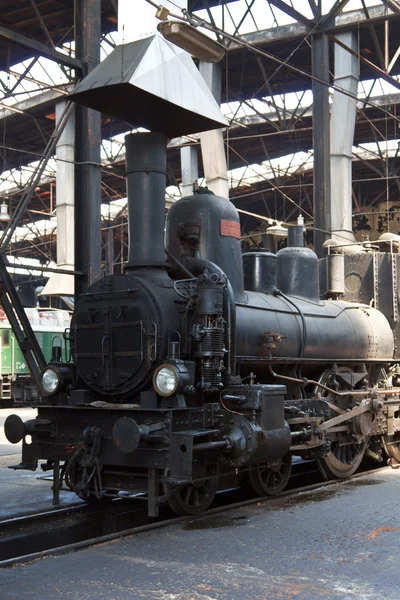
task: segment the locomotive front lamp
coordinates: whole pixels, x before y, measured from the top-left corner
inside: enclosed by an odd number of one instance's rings
[[[58,389],[60,384],[60,376],[58,372],[54,368],[50,367],[50,368],[45,369],[42,375],[42,386],[45,392],[50,395],[55,393]]]
[[[157,368],[154,374],[153,379],[153,386],[155,390],[160,396],[167,397],[175,393],[178,387],[179,383],[179,377],[177,372],[173,366],[164,364]]]
[[[65,389],[74,382],[74,372],[71,365],[60,364],[62,365],[53,365],[46,367],[42,373],[42,387],[45,394],[50,395],[57,393],[60,391]]]

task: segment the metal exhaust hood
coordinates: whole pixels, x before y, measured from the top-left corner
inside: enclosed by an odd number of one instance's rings
[[[189,54],[157,35],[119,46],[85,78],[80,82],[69,97],[73,101],[127,122],[134,128],[143,127],[155,132],[164,133],[170,138],[224,127],[228,124],[212,94]]]

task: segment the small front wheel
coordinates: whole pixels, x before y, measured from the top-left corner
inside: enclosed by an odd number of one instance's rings
[[[290,452],[282,458],[273,462],[265,464],[260,463],[250,468],[249,475],[249,481],[251,486],[259,496],[276,496],[283,492],[287,485],[291,474],[292,462],[292,456]]]
[[[194,516],[199,515],[208,509],[215,497],[218,487],[218,476],[216,467],[213,465],[204,468],[204,472],[202,476],[198,474],[197,479],[193,483],[174,486],[170,484],[164,484],[164,493],[173,493],[167,500],[169,506],[176,514],[181,516],[188,515]]]

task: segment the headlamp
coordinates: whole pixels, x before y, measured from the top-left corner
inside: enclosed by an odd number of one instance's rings
[[[42,391],[47,395],[52,395],[66,389],[66,387],[72,384],[74,379],[74,373],[72,365],[62,364],[54,364],[50,363],[42,372],[41,379]]]
[[[53,368],[49,367],[44,370],[42,374],[42,385],[43,389],[46,393],[50,395],[55,393],[58,389],[60,384],[60,374]]]
[[[167,397],[175,393],[178,387],[179,383],[179,378],[178,374],[176,370],[173,366],[167,364],[163,364],[157,368],[154,374],[153,379],[153,386],[155,390],[160,396]]]

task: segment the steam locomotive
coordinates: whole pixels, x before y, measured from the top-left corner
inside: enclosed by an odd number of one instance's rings
[[[46,468],[61,469],[61,480],[82,499],[95,502],[114,497],[121,489],[147,495],[149,516],[157,516],[160,505],[166,501],[177,514],[199,514],[211,504],[218,488],[231,479],[252,487],[258,495],[277,495],[284,489],[290,476],[293,455],[317,461],[325,477],[347,478],[357,470],[365,454],[381,462],[385,451],[394,463],[400,460],[399,440],[400,376],[397,345],[398,292],[388,293],[388,280],[395,286],[398,255],[394,253],[332,254],[319,262],[313,250],[304,247],[302,225],[289,228],[288,246],[275,254],[264,252],[241,254],[239,215],[231,201],[203,192],[177,201],[168,211],[164,242],[164,197],[166,181],[166,136],[156,133],[137,133],[126,136],[126,168],[130,240],[129,253],[124,275],[112,275],[97,281],[77,299],[71,327],[71,364],[54,355],[42,374],[43,404],[39,405],[37,418],[24,423],[17,415],[9,416],[4,427],[9,442],[23,441],[21,469],[36,469],[39,460],[47,460]]]
[[[176,513],[198,515],[211,504],[218,488],[234,482],[252,487],[258,495],[277,495],[285,488],[291,473],[292,455],[316,460],[325,477],[347,478],[356,471],[365,455],[381,462],[386,452],[393,464],[400,463],[399,299],[397,287],[399,254],[389,245],[389,252],[333,253],[320,261],[312,250],[304,247],[302,225],[289,228],[288,246],[276,253],[256,252],[241,255],[239,215],[230,201],[205,192],[181,199],[170,208],[165,222],[166,150],[168,137],[219,128],[225,120],[189,55],[155,36],[118,47],[80,83],[71,98],[76,102],[153,131],[126,135],[126,171],[128,206],[129,252],[123,275],[110,275],[93,283],[76,301],[69,335],[72,361],[64,362],[56,345],[50,362],[40,369],[32,362],[42,394],[37,418],[24,422],[16,414],[8,417],[4,426],[7,439],[14,444],[23,440],[21,469],[36,469],[40,459],[45,469],[54,469],[54,500],[62,484],[89,502],[102,502],[125,490],[147,498],[149,516],[157,516],[160,504],[167,502]]]

